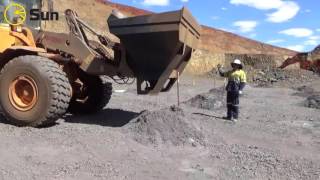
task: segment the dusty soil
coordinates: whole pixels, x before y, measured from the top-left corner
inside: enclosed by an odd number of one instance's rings
[[[175,88],[169,93],[158,96],[135,96],[135,86],[115,86],[114,90],[125,89],[126,93],[114,93],[110,104],[105,110],[98,114],[87,116],[76,116],[68,115],[62,119],[54,126],[40,129],[32,128],[19,128],[4,123],[0,123],[0,179],[139,179],[279,179],[320,179],[320,109],[308,108],[304,106],[307,96],[297,96],[302,91],[285,88],[259,88],[251,86],[247,87],[241,99],[241,117],[239,122],[235,124],[220,118],[225,115],[225,108],[217,106],[210,107],[197,105],[214,100],[224,102],[224,95],[214,95],[224,83],[220,82],[213,83],[213,79],[203,78],[183,77],[181,85],[181,102],[195,102],[185,103],[179,107],[171,106],[176,104],[176,93]],[[320,89],[320,83],[316,81],[312,84],[305,85],[315,90]],[[215,88],[215,83],[218,90],[208,91]]]

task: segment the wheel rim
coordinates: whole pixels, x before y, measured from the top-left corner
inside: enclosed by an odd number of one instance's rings
[[[33,79],[29,76],[25,75],[21,75],[11,82],[9,89],[9,96],[10,102],[14,107],[15,108],[20,111],[27,111],[33,108],[35,105],[38,99],[38,89],[37,85]]]

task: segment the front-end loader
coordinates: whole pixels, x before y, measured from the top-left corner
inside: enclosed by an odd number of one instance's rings
[[[100,34],[79,18],[76,12],[69,9],[65,11],[65,18],[70,32],[60,33],[43,30],[41,20],[37,21],[22,17],[15,9],[8,10],[8,6],[13,3],[23,6],[26,13],[35,8],[42,9],[45,4],[40,0],[3,0],[0,5],[0,13],[6,16],[6,20],[0,17],[0,67],[1,71],[0,78],[0,103],[2,112],[10,123],[21,126],[41,126],[51,124],[67,112],[74,113],[94,113],[104,108],[110,100],[112,91],[112,85],[107,79],[123,84],[132,83],[136,78],[137,88],[137,93],[146,95],[169,91],[176,81],[178,73],[182,73],[197,46],[200,36],[200,27],[189,11],[185,8],[179,11],[126,18],[122,18],[116,13],[109,13],[107,33]],[[53,11],[53,2],[48,0],[47,9]],[[21,19],[25,20],[23,24],[19,23]],[[13,23],[6,22],[9,18]]]

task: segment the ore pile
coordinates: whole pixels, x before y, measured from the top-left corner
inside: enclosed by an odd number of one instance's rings
[[[152,112],[148,111],[144,112],[132,122],[128,124],[126,129],[133,135],[134,140],[142,144],[147,145],[153,145],[157,146],[163,144],[170,144],[176,146],[190,145],[194,146],[201,145],[205,145],[204,139],[204,135],[188,121],[187,117],[181,108],[174,107],[170,107],[170,108]]]
[[[213,89],[208,92],[209,93],[200,94],[196,96],[185,102],[185,104],[196,108],[208,110],[215,110],[220,108],[224,106],[225,105],[224,96],[224,88],[221,88],[217,89]]]
[[[320,93],[314,95],[312,95],[308,97],[305,103],[305,106],[311,108],[320,109]]]
[[[318,91],[316,91],[312,88],[308,86],[301,86],[296,89],[297,91],[294,95],[302,97],[305,97],[306,99],[303,105],[309,108],[320,109],[320,92]]]
[[[319,77],[318,75],[310,71],[302,70],[286,70],[278,69],[274,68],[276,69],[267,69],[259,71],[255,73],[253,73],[253,77],[249,77],[249,81],[250,79],[253,83],[253,84],[259,87],[271,87],[274,85],[285,86],[285,87],[294,85],[298,85],[302,83],[305,83],[313,81],[320,78]]]

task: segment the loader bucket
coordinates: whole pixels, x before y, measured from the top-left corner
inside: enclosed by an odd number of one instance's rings
[[[109,20],[109,24],[110,32],[117,36],[126,50],[127,62],[137,79],[138,94],[154,94],[170,90],[176,81],[178,72],[181,74],[186,66],[191,57],[192,53],[197,47],[199,40],[201,27],[192,16],[190,12],[185,7],[179,11],[133,17],[122,19],[115,19]],[[140,88],[145,81],[149,85],[144,89]]]

